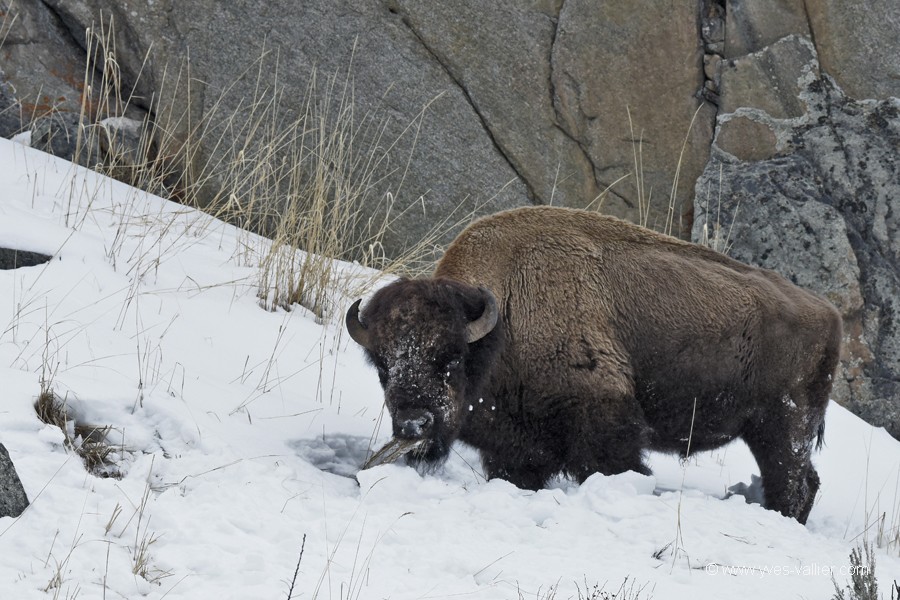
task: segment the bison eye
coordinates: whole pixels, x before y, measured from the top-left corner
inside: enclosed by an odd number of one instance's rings
[[[446,363],[445,367],[443,370],[446,377],[450,377],[452,375],[456,373],[460,370],[463,361],[459,358],[455,358]]]

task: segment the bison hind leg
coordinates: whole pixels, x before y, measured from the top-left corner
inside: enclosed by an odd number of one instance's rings
[[[820,484],[820,480],[818,475],[814,468],[810,465],[806,479],[806,499],[803,505],[799,506],[799,511],[797,517],[798,522],[805,524],[812,509]]]
[[[796,518],[801,524],[805,524],[814,503],[820,480],[811,460],[811,454],[821,434],[824,420],[824,407],[804,403],[799,406],[787,397],[778,410],[771,411],[766,419],[749,428],[742,436],[755,458],[761,474],[766,508],[780,512],[786,516]]]

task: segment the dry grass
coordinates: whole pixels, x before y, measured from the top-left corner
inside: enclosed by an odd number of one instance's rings
[[[643,597],[649,600],[652,596],[652,591],[648,583],[640,586],[632,579],[626,577],[620,586],[612,591],[606,587],[607,583],[590,585],[586,580],[582,584],[575,582],[577,596],[568,596],[568,598],[577,598],[577,600],[639,600]],[[545,589],[540,589],[532,595],[537,600],[557,600],[559,581]],[[518,590],[518,600],[526,600],[529,596],[525,595],[522,590]]]
[[[280,126],[264,131],[252,159],[234,163],[236,168],[232,173],[240,181],[252,181],[245,199],[234,203],[239,206],[270,206],[272,197],[283,198],[278,217],[274,222],[272,240],[260,263],[258,287],[261,303],[268,310],[300,303],[321,318],[331,311],[329,296],[336,286],[336,269],[334,259],[353,260],[372,268],[385,261],[371,249],[378,247],[387,224],[366,221],[361,207],[373,196],[381,163],[387,158],[382,146],[383,124],[373,122],[364,116],[360,123],[353,103],[350,76],[348,72],[343,78],[336,76],[327,79],[321,91],[315,75],[311,80],[299,117],[286,127]],[[268,121],[267,110],[278,113],[278,104],[267,104],[263,116]]]
[[[67,399],[59,397],[54,388],[54,380],[59,364],[57,357],[58,342],[51,332],[51,327],[45,323],[45,336],[39,384],[40,390],[33,407],[37,416],[43,423],[59,428],[63,436],[63,443],[67,450],[74,452],[81,458],[87,470],[95,476],[117,478],[121,476],[117,466],[122,449],[109,442],[109,435],[112,431],[112,427],[91,425],[80,421],[70,412]]]
[[[635,137],[634,126],[630,110],[627,106],[626,108],[629,128],[632,144],[635,191],[638,211],[638,224],[644,227],[649,227],[649,212],[652,195],[652,188],[646,192],[644,181],[643,154],[643,131],[642,129],[638,137]]]
[[[408,166],[394,156],[399,139],[387,139],[388,117],[360,110],[354,96],[352,65],[327,77],[313,71],[303,98],[299,103],[278,84],[278,56],[266,51],[241,75],[244,80],[255,78],[254,96],[235,100],[232,89],[226,89],[198,121],[187,110],[195,85],[189,60],[160,77],[168,85],[149,100],[149,111],[134,111],[135,89],[125,89],[119,66],[112,18],[101,16],[100,24],[86,31],[87,62],[74,161],[152,193],[201,210],[244,230],[234,255],[238,264],[258,267],[257,286],[261,306],[269,311],[301,304],[323,320],[336,313],[335,291],[354,296],[373,284],[374,274],[345,276],[336,260],[347,261],[388,274],[415,275],[433,260],[437,243],[447,229],[466,222],[472,215],[449,215],[400,256],[388,257],[381,244],[385,234],[419,199],[401,205],[402,189],[385,190],[385,179],[393,174],[403,176]],[[171,222],[154,225],[161,232],[138,260],[129,256],[131,267],[138,261],[141,274],[156,267],[171,244],[164,246],[161,238],[173,227]],[[85,201],[72,191],[64,225],[78,230],[91,210],[92,197]],[[122,233],[108,250],[110,262],[119,269],[126,227],[140,217],[124,206],[118,216]],[[400,135],[411,137],[413,150],[430,102]],[[199,218],[188,234],[200,239],[211,232]],[[258,238],[249,232],[265,233],[271,240]],[[128,116],[147,114],[139,121]]]
[[[34,405],[35,412],[42,422],[59,428],[63,435],[64,445],[68,450],[76,453],[82,460],[87,471],[96,476],[119,478],[121,474],[117,466],[118,461],[121,457],[122,447],[109,442],[109,435],[114,429],[110,426],[96,426],[77,421],[70,412],[65,398],[60,398],[52,389],[40,393]]]
[[[869,542],[863,542],[862,546],[858,546],[852,549],[850,556],[849,574],[850,578],[850,584],[841,589],[832,574],[832,582],[835,588],[835,594],[832,600],[879,600],[878,588],[875,570],[875,550]]]
[[[684,158],[696,119],[703,107],[702,103],[695,111],[687,129],[677,161],[667,204],[665,217],[661,223],[650,221],[653,189],[646,187],[644,175],[643,130],[635,132],[635,126],[629,106],[625,107],[629,127],[632,155],[632,171],[620,177],[611,183],[584,208],[601,212],[603,203],[611,189],[628,178],[633,178],[638,215],[637,223],[643,227],[650,228],[668,235],[677,235],[684,230],[685,224],[680,220],[684,213],[677,204],[677,194]],[[679,219],[676,224],[676,213]]]
[[[290,581],[287,596],[287,600],[292,600],[294,597],[294,590],[303,556],[307,535],[304,533],[302,538],[301,547],[293,575]]]
[[[389,257],[383,250],[382,239],[395,222],[416,204],[397,210],[394,193],[380,194],[384,177],[395,172],[388,159],[398,140],[385,140],[387,121],[369,113],[360,115],[353,98],[352,74],[349,69],[321,80],[314,72],[297,118],[286,124],[272,125],[283,112],[279,98],[253,103],[260,125],[253,143],[241,148],[229,161],[227,219],[268,231],[273,241],[263,248],[258,274],[258,293],[261,305],[269,311],[301,304],[323,320],[336,313],[336,297],[357,295],[373,284],[372,278],[393,274],[416,275],[423,264],[429,264],[436,244],[445,231],[471,218],[471,213],[455,219],[455,212],[434,224],[426,234],[399,256]],[[381,273],[360,277],[359,273],[347,274],[335,261],[347,261]],[[426,105],[403,134],[416,135],[428,110]],[[272,198],[279,198],[277,215],[268,215],[261,207],[273,207]]]
[[[721,190],[722,168],[720,164],[719,183],[719,189],[716,195],[716,203],[715,220],[710,224],[711,208],[712,204],[710,196],[712,190],[706,189],[707,219],[703,226],[701,237],[697,242],[724,254],[729,254],[733,242],[732,235],[734,225],[740,205],[739,202],[735,207],[735,212],[727,229],[721,224]]]
[[[74,587],[67,586],[63,596],[63,585],[66,579],[65,577],[69,570],[69,562],[74,552],[81,544],[82,536],[76,527],[75,536],[65,555],[61,560],[57,559],[53,552],[57,540],[59,536],[59,531],[57,530],[56,534],[51,542],[51,546],[43,567],[50,569],[52,574],[50,579],[46,585],[40,590],[47,594],[52,593],[53,600],[57,600],[62,597],[68,600],[75,600],[78,596],[80,592],[80,586],[76,583]],[[53,566],[49,566],[52,560]]]
[[[18,19],[18,11],[13,9],[14,7],[11,3],[6,5],[0,5],[0,11],[2,11],[2,20],[0,20],[0,49],[4,44],[13,26]]]
[[[864,521],[862,530],[854,533],[850,541],[859,544],[861,540],[864,545],[873,545],[895,555],[900,555],[900,468],[894,469],[893,476],[882,481],[872,489],[874,496],[870,498],[870,474],[871,450],[873,430],[870,434],[870,438],[866,443],[866,460],[862,490],[863,490]],[[844,537],[851,537],[849,518]]]

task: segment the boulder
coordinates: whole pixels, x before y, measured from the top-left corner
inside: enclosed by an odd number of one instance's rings
[[[803,90],[801,80],[806,76],[818,77],[818,69],[814,47],[808,39],[798,35],[790,35],[758,51],[739,58],[725,60],[720,70],[720,99],[719,114],[735,113],[739,108],[751,108],[765,112],[770,118],[784,119],[803,116],[807,111],[800,94]]]
[[[0,270],[8,270],[39,265],[48,262],[53,257],[41,253],[0,247]]]
[[[741,161],[759,161],[776,156],[779,152],[779,140],[770,124],[767,120],[752,117],[746,115],[734,115],[727,119],[721,119],[716,135],[717,148],[732,155]]]
[[[10,138],[23,130],[24,126],[20,104],[15,96],[15,89],[4,77],[2,69],[0,69],[0,137]]]
[[[742,57],[722,60],[717,69],[720,96],[715,137],[715,147],[742,160],[760,160],[791,151],[789,144],[791,136],[792,119],[805,118],[808,110],[804,96],[805,86],[808,82],[819,78],[820,74],[814,46],[807,38],[792,34],[762,49]]]
[[[900,172],[897,168],[897,150],[900,146],[900,99],[860,102],[850,99],[829,78],[809,80],[801,95],[808,109],[801,119],[768,119],[783,132],[790,132],[789,153],[756,161],[744,161],[713,146],[713,158],[696,184],[694,239],[726,250],[739,260],[778,271],[800,285],[823,294],[840,309],[845,323],[844,352],[832,395],[835,399],[874,425],[885,427],[893,436],[900,438],[900,228],[897,200],[900,196]]]
[[[0,442],[0,517],[19,517],[29,504],[27,496],[12,462],[4,445]]]
[[[812,34],[823,70],[834,78],[848,96],[857,99],[884,99],[900,96],[900,9],[896,2],[848,2],[844,0],[805,0],[804,5],[807,12]]]
[[[726,21],[727,34],[724,47],[724,58],[733,59],[759,51],[790,35],[797,34],[810,38],[810,29],[803,0],[762,0],[742,1],[729,0],[727,4]]]
[[[84,54],[59,19],[41,2],[11,2],[4,29],[0,31],[0,37],[5,36],[0,47],[2,62],[1,83],[9,85],[8,91],[19,103],[20,114],[14,114],[14,119],[26,125],[35,118],[52,113],[63,112],[78,113],[81,109],[85,62]]]
[[[695,97],[703,82],[696,18],[697,3],[685,0],[666,7],[650,1],[629,7],[578,1],[534,3],[526,6],[510,2],[486,4],[473,2],[433,3],[406,0],[397,2],[406,21],[468,94],[494,140],[529,187],[533,201],[579,207],[597,204],[597,197],[612,186],[602,211],[634,220],[639,219],[634,158],[636,145],[641,144],[644,192],[654,191],[649,222],[663,222],[683,142],[689,140],[681,166],[686,187],[676,191],[676,203],[680,204],[706,160],[712,122],[712,107],[705,107],[695,120],[693,116],[702,103]],[[663,56],[685,57],[674,69]],[[657,101],[662,95],[671,101],[665,105]],[[627,122],[630,110],[634,127]]]
[[[835,79],[848,96],[858,99],[883,99],[900,96],[900,23],[900,12],[892,2],[870,3],[849,2],[838,0],[729,0],[727,4],[725,58],[732,59],[759,51],[792,34],[799,35],[813,41],[823,71]]]

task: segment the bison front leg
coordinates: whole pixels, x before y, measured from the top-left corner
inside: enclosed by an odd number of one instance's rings
[[[777,511],[786,516],[796,518],[801,524],[805,524],[814,503],[820,479],[811,462],[811,456],[819,430],[824,421],[824,408],[797,405],[786,395],[777,408],[768,412],[766,418],[748,428],[743,437],[757,461],[762,480],[766,508]]]
[[[568,423],[566,455],[566,472],[580,483],[595,473],[609,475],[631,471],[649,475],[650,471],[643,461],[644,450],[648,447],[648,428],[639,406],[631,399],[617,399],[600,402],[576,402],[568,412]]]
[[[509,453],[482,451],[482,461],[486,476],[489,480],[497,478],[506,480],[522,489],[537,490],[542,489],[550,478],[560,472],[559,459],[554,459],[546,449],[535,448],[527,452]]]

